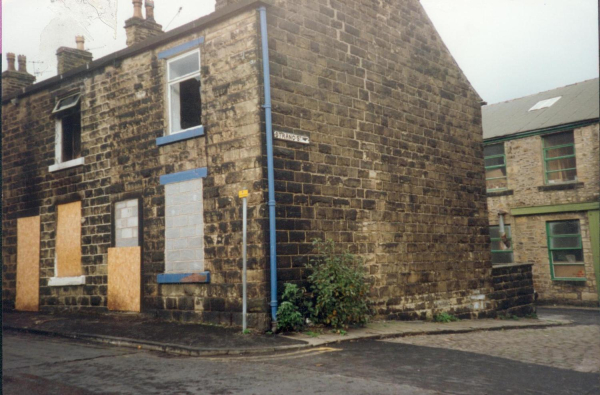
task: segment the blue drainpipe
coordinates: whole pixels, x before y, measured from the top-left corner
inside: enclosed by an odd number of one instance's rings
[[[268,184],[269,229],[270,239],[270,262],[271,284],[271,300],[270,304],[271,308],[272,321],[276,322],[277,304],[277,267],[276,244],[276,227],[274,174],[273,151],[273,136],[272,127],[270,74],[268,41],[266,11],[265,7],[259,7],[260,17],[262,47],[264,87],[265,102],[263,106],[265,110],[266,136],[267,150]]]

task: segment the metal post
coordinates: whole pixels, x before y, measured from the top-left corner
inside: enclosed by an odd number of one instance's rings
[[[243,330],[246,331],[247,327],[247,199],[245,196],[243,199]]]

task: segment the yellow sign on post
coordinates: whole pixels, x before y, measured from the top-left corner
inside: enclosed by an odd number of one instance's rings
[[[248,197],[248,190],[243,190],[239,191],[239,198],[244,198]]]

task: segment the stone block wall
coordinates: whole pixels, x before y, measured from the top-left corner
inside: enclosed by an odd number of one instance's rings
[[[107,249],[113,245],[113,221],[116,203],[139,198],[141,209],[139,238],[142,248],[142,311],[157,313],[167,319],[195,320],[223,324],[241,323],[241,200],[236,197],[239,190],[249,188],[248,233],[248,270],[249,326],[266,327],[270,321],[268,311],[264,215],[260,91],[257,12],[253,9],[218,21],[167,43],[114,62],[107,66],[74,76],[54,84],[48,89],[26,95],[17,106],[3,102],[2,124],[3,152],[3,302],[7,308],[14,306],[16,253],[16,218],[40,213],[42,225],[40,290],[42,310],[61,308],[106,310],[107,285]],[[207,177],[203,179],[204,231],[204,269],[211,272],[211,284],[157,284],[157,275],[165,272],[165,187],[160,184],[160,176],[203,167],[207,168]],[[157,59],[160,52],[203,36],[204,43],[200,44],[203,136],[158,147],[155,139],[163,136],[168,126],[165,81],[166,61]],[[86,284],[78,286],[48,287],[48,279],[54,276],[56,205],[73,200],[82,200],[82,266]],[[81,92],[82,137],[81,144],[85,165],[52,173],[47,168],[54,163],[54,119],[51,114],[57,99],[73,91]]]
[[[535,312],[535,301],[533,277],[532,268],[532,264],[508,264],[504,265],[493,266],[492,275],[494,291],[490,296],[490,299],[494,300],[497,306],[496,309],[498,315],[509,316],[515,315],[520,316],[531,314]]]
[[[274,129],[310,137],[309,145],[275,140],[278,274],[280,285],[290,281],[301,282],[307,274],[305,266],[313,252],[311,241],[316,238],[331,239],[365,259],[371,284],[371,298],[379,315],[391,318],[423,318],[439,311],[452,311],[463,316],[484,316],[494,307],[484,297],[491,291],[491,273],[483,167],[480,99],[452,58],[418,1],[332,1],[276,2],[268,11]],[[475,306],[472,296],[483,297]]]

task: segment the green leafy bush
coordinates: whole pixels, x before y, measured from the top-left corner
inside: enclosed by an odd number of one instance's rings
[[[434,321],[436,322],[443,323],[447,323],[456,321],[460,321],[460,319],[453,315],[445,312],[443,312],[434,316]]]
[[[371,312],[367,300],[369,289],[366,279],[366,273],[361,259],[348,252],[337,253],[334,242],[330,240],[326,241],[316,240],[313,243],[319,254],[318,258],[313,260],[309,266],[313,271],[308,277],[313,296],[312,319],[315,323],[319,323],[336,328],[345,327],[355,324],[361,325],[366,323]]]
[[[299,289],[296,284],[286,283],[282,297],[282,301],[277,310],[277,325],[279,330],[286,331],[292,331],[297,330],[304,325],[304,315],[300,307],[305,305],[304,298],[304,294],[303,290]]]

